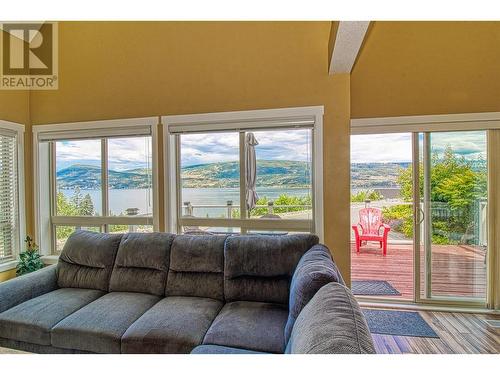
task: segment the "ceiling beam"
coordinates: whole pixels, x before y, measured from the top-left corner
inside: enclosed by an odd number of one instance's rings
[[[351,73],[353,67],[367,32],[370,22],[368,21],[332,21],[329,44],[329,74]]]

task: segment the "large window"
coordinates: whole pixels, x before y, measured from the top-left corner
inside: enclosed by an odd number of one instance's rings
[[[321,217],[317,211],[321,197],[321,184],[313,178],[321,167],[319,151],[321,135],[320,122],[315,115],[286,118],[283,111],[278,118],[266,118],[267,111],[251,111],[259,118],[252,121],[246,118],[229,122],[221,118],[229,114],[179,116],[165,117],[167,151],[169,158],[167,187],[170,183],[170,197],[167,201],[169,205],[171,230],[181,233],[267,233],[271,234],[302,233],[321,233]],[[190,124],[181,124],[184,119]],[[228,115],[238,116],[238,112]],[[247,111],[241,116],[249,116]]]
[[[22,137],[23,131],[22,126],[10,123],[4,121],[0,121],[0,265],[4,265],[15,260],[20,249],[22,233],[20,214],[22,214],[22,209],[20,199],[22,191],[20,191],[22,171],[22,155]]]
[[[94,131],[86,130],[84,126],[78,131],[67,130],[56,133],[47,132],[39,134],[40,192],[40,221],[46,223],[45,229],[40,224],[42,243],[50,249],[50,253],[59,253],[70,234],[77,229],[114,233],[135,232],[152,232],[156,220],[153,207],[153,126],[116,126],[106,127],[107,122],[102,122],[102,127]],[[51,203],[44,206],[42,199],[45,195]],[[126,120],[125,125],[129,124],[132,120]]]

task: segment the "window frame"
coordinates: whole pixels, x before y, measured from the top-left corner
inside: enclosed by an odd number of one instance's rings
[[[181,223],[187,223],[191,225],[241,228],[242,233],[253,230],[278,230],[301,231],[310,230],[312,220],[313,232],[323,241],[324,236],[323,223],[323,174],[322,127],[324,110],[323,106],[313,106],[311,107],[302,107],[214,113],[186,115],[162,116],[164,156],[164,182],[165,192],[164,209],[166,216],[166,230],[176,233],[180,231]],[[295,220],[255,219],[243,217],[235,219],[205,218],[181,218],[180,194],[180,134],[184,131],[199,133],[229,131],[239,133],[240,167],[240,197],[243,197],[244,183],[241,172],[244,156],[244,135],[246,131],[282,130],[299,127],[304,124],[309,124],[312,131],[312,186],[313,214],[311,220]],[[244,208],[244,200],[240,199],[240,206]]]
[[[22,124],[4,120],[0,120],[0,129],[14,134],[16,139],[16,152],[17,182],[17,187],[16,198],[18,206],[16,215],[17,227],[16,242],[11,257],[0,262],[0,272],[6,271],[15,268],[18,262],[21,250],[26,234],[25,195],[25,182],[24,178],[25,174],[24,169],[24,138],[25,126]]]
[[[478,113],[455,113],[436,115],[422,115],[351,119],[350,123],[351,135],[368,134],[398,133],[409,132],[414,133],[437,132],[470,131],[487,131],[488,194],[488,250],[486,260],[486,268],[487,286],[486,301],[465,300],[452,297],[442,298],[436,300],[420,298],[420,292],[417,287],[421,281],[420,262],[415,262],[414,272],[415,306],[421,305],[438,306],[446,309],[461,308],[471,308],[475,309],[486,308],[491,310],[500,308],[500,288],[497,282],[500,278],[500,241],[496,233],[500,225],[500,203],[499,186],[500,152],[497,148],[500,144],[500,112],[482,112]],[[414,137],[413,142],[414,153],[413,158],[419,160],[418,150],[419,146],[418,137]],[[420,259],[421,251],[419,246],[414,245],[414,259]],[[381,302],[370,298],[362,298],[363,301],[370,305],[375,305]],[[421,214],[417,210],[414,214],[414,222],[419,223]],[[419,201],[419,191],[414,185],[414,200]],[[415,227],[419,230],[419,226]]]
[[[108,226],[116,224],[127,225],[152,225],[155,232],[159,230],[159,218],[158,201],[159,197],[158,184],[158,131],[159,117],[149,117],[147,118],[137,118],[83,122],[33,126],[34,158],[34,167],[36,172],[34,176],[34,185],[38,188],[35,192],[35,237],[41,245],[41,254],[46,255],[57,255],[56,236],[56,226],[68,226],[99,227],[101,232],[108,230]],[[40,157],[41,143],[52,134],[57,134],[57,140],[63,140],[65,133],[71,139],[98,139],[101,144],[101,206],[102,216],[57,216],[56,211],[56,187],[55,158],[56,148],[53,141],[48,141],[48,162],[44,164]],[[152,166],[152,190],[153,200],[151,216],[143,217],[127,217],[109,216],[107,208],[109,207],[108,186],[108,139],[133,137],[135,130],[148,128],[151,138]],[[43,208],[41,202],[42,188],[40,184],[44,179],[48,188],[44,195],[49,195],[50,201],[48,207]],[[95,132],[97,136],[84,136]],[[139,132],[136,136],[143,136]]]

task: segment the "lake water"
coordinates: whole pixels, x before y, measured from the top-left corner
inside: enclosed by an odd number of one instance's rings
[[[112,214],[117,215],[124,212],[128,208],[139,208],[139,215],[152,213],[152,191],[148,189],[114,189],[109,191],[109,204]],[[239,188],[183,188],[182,193],[181,201],[184,202],[190,201],[192,205],[220,205],[225,206],[228,200],[232,200],[234,205],[239,205]],[[302,197],[310,194],[310,190],[301,188],[257,188],[258,197],[266,197],[270,199],[276,199],[282,194]],[[81,190],[82,196],[89,194],[94,204],[95,209],[98,214],[101,214],[101,190]],[[199,208],[194,211],[196,216],[219,216],[227,211],[225,208]],[[74,194],[74,190],[60,190],[67,198],[71,198]]]

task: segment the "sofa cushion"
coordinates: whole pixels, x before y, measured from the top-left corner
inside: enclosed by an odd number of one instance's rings
[[[241,301],[227,303],[221,311],[211,326],[204,338],[203,344],[210,344],[240,348],[251,350],[278,353],[283,353],[285,347],[284,342],[284,329],[288,314],[287,310],[284,306],[272,303]]]
[[[124,292],[112,292],[101,297],[63,320],[52,329],[51,342],[53,346],[68,349],[82,350],[97,353],[121,353],[121,337],[132,324],[158,301],[159,297],[147,294]]]
[[[168,296],[192,296],[212,298],[220,300],[223,300],[224,287],[223,288],[224,278],[223,274],[224,268],[224,244],[227,236],[214,236],[180,235],[175,238],[172,246],[170,262],[170,268],[168,276],[165,294]]]
[[[120,244],[111,276],[110,287],[110,292],[133,292],[146,293],[163,296],[169,267],[170,249],[175,235],[167,233],[128,233],[123,236]]]
[[[193,348],[201,343],[206,332],[222,307],[222,302],[213,299],[194,297],[174,297],[166,297],[156,304],[129,327],[122,338],[122,353],[189,353]]]
[[[300,313],[293,327],[290,339],[285,352],[295,354],[362,354],[375,353],[372,339],[365,319],[352,293],[345,286],[334,282],[322,287]]]
[[[120,234],[113,234],[99,233],[79,230],[70,235],[65,244],[62,252],[59,258],[57,269],[58,279],[58,286],[61,288],[76,288],[95,289],[104,291],[108,291],[110,277],[118,248],[122,235]]]
[[[190,354],[270,354],[270,353],[254,351],[243,349],[225,346],[215,345],[199,345],[192,350]]]
[[[331,282],[340,282],[339,273],[332,259],[329,249],[322,244],[314,246],[303,255],[299,262],[293,275],[290,288],[289,305],[289,314],[285,330],[285,342],[288,342],[294,322],[304,307],[311,299],[321,287]]]
[[[34,344],[45,345],[51,345],[50,330],[60,321],[84,306],[105,294],[101,291],[89,289],[63,288],[50,292],[29,300],[14,307],[0,314],[0,337]]]
[[[57,281],[57,265],[52,265],[30,273],[0,283],[0,313],[1,313],[19,304],[39,296],[55,290],[58,288]]]
[[[226,301],[235,301],[239,300],[268,302],[288,304],[289,282],[299,260],[305,252],[318,243],[318,237],[313,235],[289,235],[285,236],[273,235],[250,235],[246,236],[230,236],[226,241],[224,252],[225,257],[224,276],[224,292]]]

